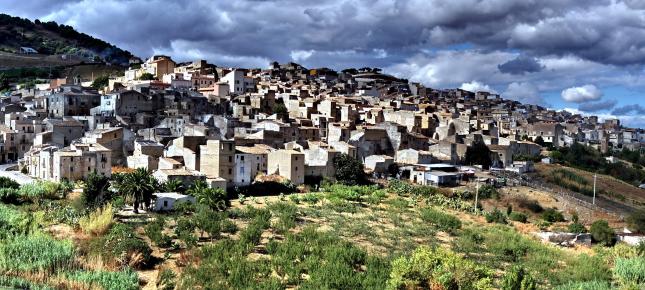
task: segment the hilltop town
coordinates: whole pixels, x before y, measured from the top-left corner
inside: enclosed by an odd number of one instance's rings
[[[115,167],[144,168],[162,182],[175,178],[188,183],[198,180],[206,181],[210,186],[225,189],[248,186],[258,177],[277,175],[297,186],[311,180],[334,178],[334,158],[343,153],[359,160],[373,177],[399,176],[420,184],[453,185],[474,168],[463,169],[460,164],[506,169],[520,173],[530,170],[525,157],[539,157],[544,148],[561,148],[580,142],[605,153],[626,149],[639,150],[645,136],[643,129],[624,128],[616,118],[600,121],[597,117],[578,115],[505,99],[501,96],[484,92],[471,92],[460,89],[438,90],[385,74],[376,68],[347,69],[339,72],[325,68],[308,69],[295,63],[271,63],[267,69],[222,68],[202,60],[178,64],[168,56],[158,55],[143,61],[132,57],[130,67],[120,76],[95,76],[95,80],[78,76],[48,80],[29,88],[17,87],[2,97],[3,126],[0,162],[7,163],[19,162],[19,170],[34,178],[53,181],[85,179],[92,171],[109,177]],[[483,142],[491,152],[489,164],[478,164],[466,159],[468,148]]]

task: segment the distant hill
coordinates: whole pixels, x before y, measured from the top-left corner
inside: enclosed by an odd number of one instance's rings
[[[127,65],[129,60],[133,55],[129,52],[104,41],[77,31],[72,27],[54,22],[42,22],[38,20],[33,21],[4,14],[0,14],[0,51],[4,52],[3,57],[4,68],[11,67],[41,67],[59,65],[66,65],[84,62],[104,62],[115,65]],[[39,53],[35,55],[19,55],[21,46],[35,49]],[[13,59],[13,64],[8,61]]]

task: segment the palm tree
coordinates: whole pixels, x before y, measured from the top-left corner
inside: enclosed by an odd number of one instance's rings
[[[225,191],[219,188],[208,188],[196,193],[195,198],[198,203],[209,207],[214,210],[222,211],[225,210],[227,205],[226,200],[226,195]]]
[[[114,182],[112,186],[122,194],[129,197],[133,198],[134,202],[134,213],[138,213],[139,206],[142,202],[146,208],[149,208],[153,193],[158,189],[159,185],[155,178],[147,172],[147,170],[143,168],[139,168],[129,173],[116,174],[113,180]]]
[[[193,184],[186,192],[187,194],[192,196],[195,197],[200,193],[208,189],[208,185],[205,181],[201,180],[196,180]]]
[[[163,189],[168,192],[177,192],[181,193],[185,191],[185,188],[182,181],[178,179],[170,179],[163,184]]]

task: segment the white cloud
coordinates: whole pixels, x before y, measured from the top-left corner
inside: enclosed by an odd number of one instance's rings
[[[495,89],[490,88],[490,86],[477,81],[473,81],[466,83],[462,83],[460,87],[461,89],[473,92],[483,92],[496,93]]]
[[[563,100],[570,102],[580,103],[599,100],[603,95],[601,91],[597,87],[593,85],[586,85],[578,87],[573,87],[563,90],[561,94]]]
[[[290,52],[290,56],[293,61],[298,62],[305,61],[311,57],[315,52],[315,50],[295,50]]]
[[[534,104],[538,105],[547,106],[547,104],[543,97],[541,96],[537,87],[531,83],[525,82],[514,82],[509,84],[505,91],[501,94],[504,98],[519,101],[523,103]]]

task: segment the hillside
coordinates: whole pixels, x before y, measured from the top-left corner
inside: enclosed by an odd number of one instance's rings
[[[65,65],[83,62],[95,62],[104,61],[111,64],[126,65],[133,55],[129,52],[121,49],[107,42],[77,31],[73,27],[53,22],[41,22],[37,20],[33,21],[0,13],[0,51],[6,52],[0,56],[0,63],[5,68],[30,66],[31,67],[42,67],[58,65]],[[38,51],[38,55],[33,56],[17,55],[20,51],[20,47],[30,47]]]

